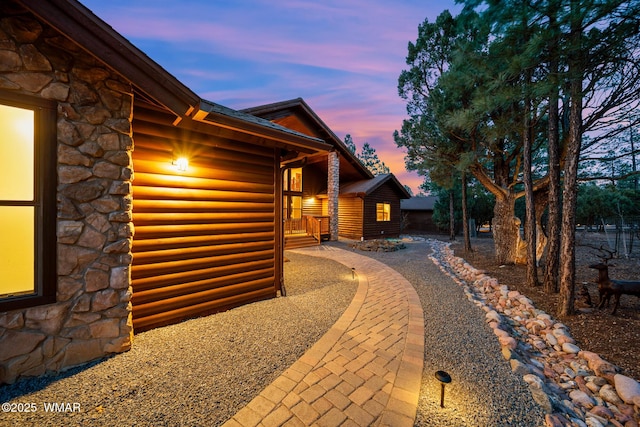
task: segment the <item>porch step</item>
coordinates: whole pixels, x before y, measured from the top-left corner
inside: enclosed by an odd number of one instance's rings
[[[318,245],[318,243],[312,236],[304,235],[286,235],[285,238],[285,243],[284,248],[285,250],[306,247]]]

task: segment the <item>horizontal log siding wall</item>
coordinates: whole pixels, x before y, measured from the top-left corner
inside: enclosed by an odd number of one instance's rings
[[[340,197],[338,204],[339,232],[339,236],[351,239],[359,240],[363,235],[362,212],[363,214],[363,200],[358,197]]]
[[[401,216],[400,205],[400,197],[389,185],[383,185],[365,198],[364,207],[364,239],[370,239],[396,237],[400,236],[400,220]],[[389,203],[391,209],[390,221],[376,221],[376,203]]]
[[[405,232],[438,232],[440,231],[434,223],[432,217],[434,212],[430,211],[414,211],[408,210],[402,212],[407,215],[408,225],[406,228]]]
[[[133,220],[135,228],[132,274],[134,330],[139,331],[218,311],[249,302],[275,296],[275,260],[274,150],[241,143],[170,125],[172,119],[155,110],[137,108],[133,120],[134,143]],[[188,171],[180,173],[171,166],[172,152],[187,151],[190,155]]]
[[[314,197],[305,197],[303,200],[303,215],[321,216],[323,215],[322,204],[321,200]]]

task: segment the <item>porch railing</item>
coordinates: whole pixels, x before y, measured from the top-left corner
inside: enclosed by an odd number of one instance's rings
[[[284,231],[285,235],[304,234],[311,236],[319,243],[321,242],[323,236],[327,236],[330,234],[329,225],[329,216],[304,216],[301,218],[293,218],[285,219],[284,224]]]
[[[285,235],[298,234],[307,234],[306,217],[300,218],[291,218],[285,219],[284,224],[284,231]]]
[[[319,243],[321,242],[321,229],[320,222],[317,218],[310,216],[307,217],[307,234],[313,236],[315,240]]]

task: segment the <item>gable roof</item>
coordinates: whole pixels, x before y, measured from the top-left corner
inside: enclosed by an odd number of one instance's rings
[[[388,174],[384,174],[378,175],[371,179],[353,182],[340,187],[340,195],[345,196],[350,196],[363,197],[372,193],[386,183],[388,183],[396,188],[396,189],[400,194],[400,199],[409,199],[411,196],[404,187],[392,173]]]
[[[194,119],[204,122],[235,130],[241,129],[246,133],[257,136],[265,136],[282,143],[284,148],[300,151],[307,154],[314,153],[321,151],[326,152],[331,150],[331,146],[321,139],[285,127],[267,120],[208,101],[202,99],[199,110],[194,114]],[[301,138],[305,141],[300,142]]]
[[[73,42],[127,80],[147,97],[173,113],[176,117],[175,124],[188,117],[211,124],[225,127],[244,134],[258,135],[280,143],[284,148],[291,147],[312,152],[327,151],[331,148],[320,139],[253,117],[202,99],[191,90],[83,5],[76,0],[14,0],[40,19],[50,25]]]
[[[435,203],[439,198],[435,196],[425,196],[421,197],[413,197],[401,201],[401,210],[413,210],[426,211],[433,210]]]
[[[257,116],[309,135],[317,137],[332,145],[335,149],[346,161],[354,171],[350,179],[367,178],[373,178],[373,174],[361,163],[354,153],[349,150],[344,143],[311,108],[302,98],[294,98],[296,99],[287,100],[241,110],[242,112]]]

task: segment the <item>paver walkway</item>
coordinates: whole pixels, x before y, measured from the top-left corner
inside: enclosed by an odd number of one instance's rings
[[[313,248],[297,249],[297,253],[328,258],[355,269],[359,284],[355,297],[343,314],[327,333],[297,361],[224,425],[225,427],[282,426],[413,426],[418,402],[424,358],[424,327],[422,306],[412,285],[399,273],[378,261],[355,253],[329,246],[318,246]]]

